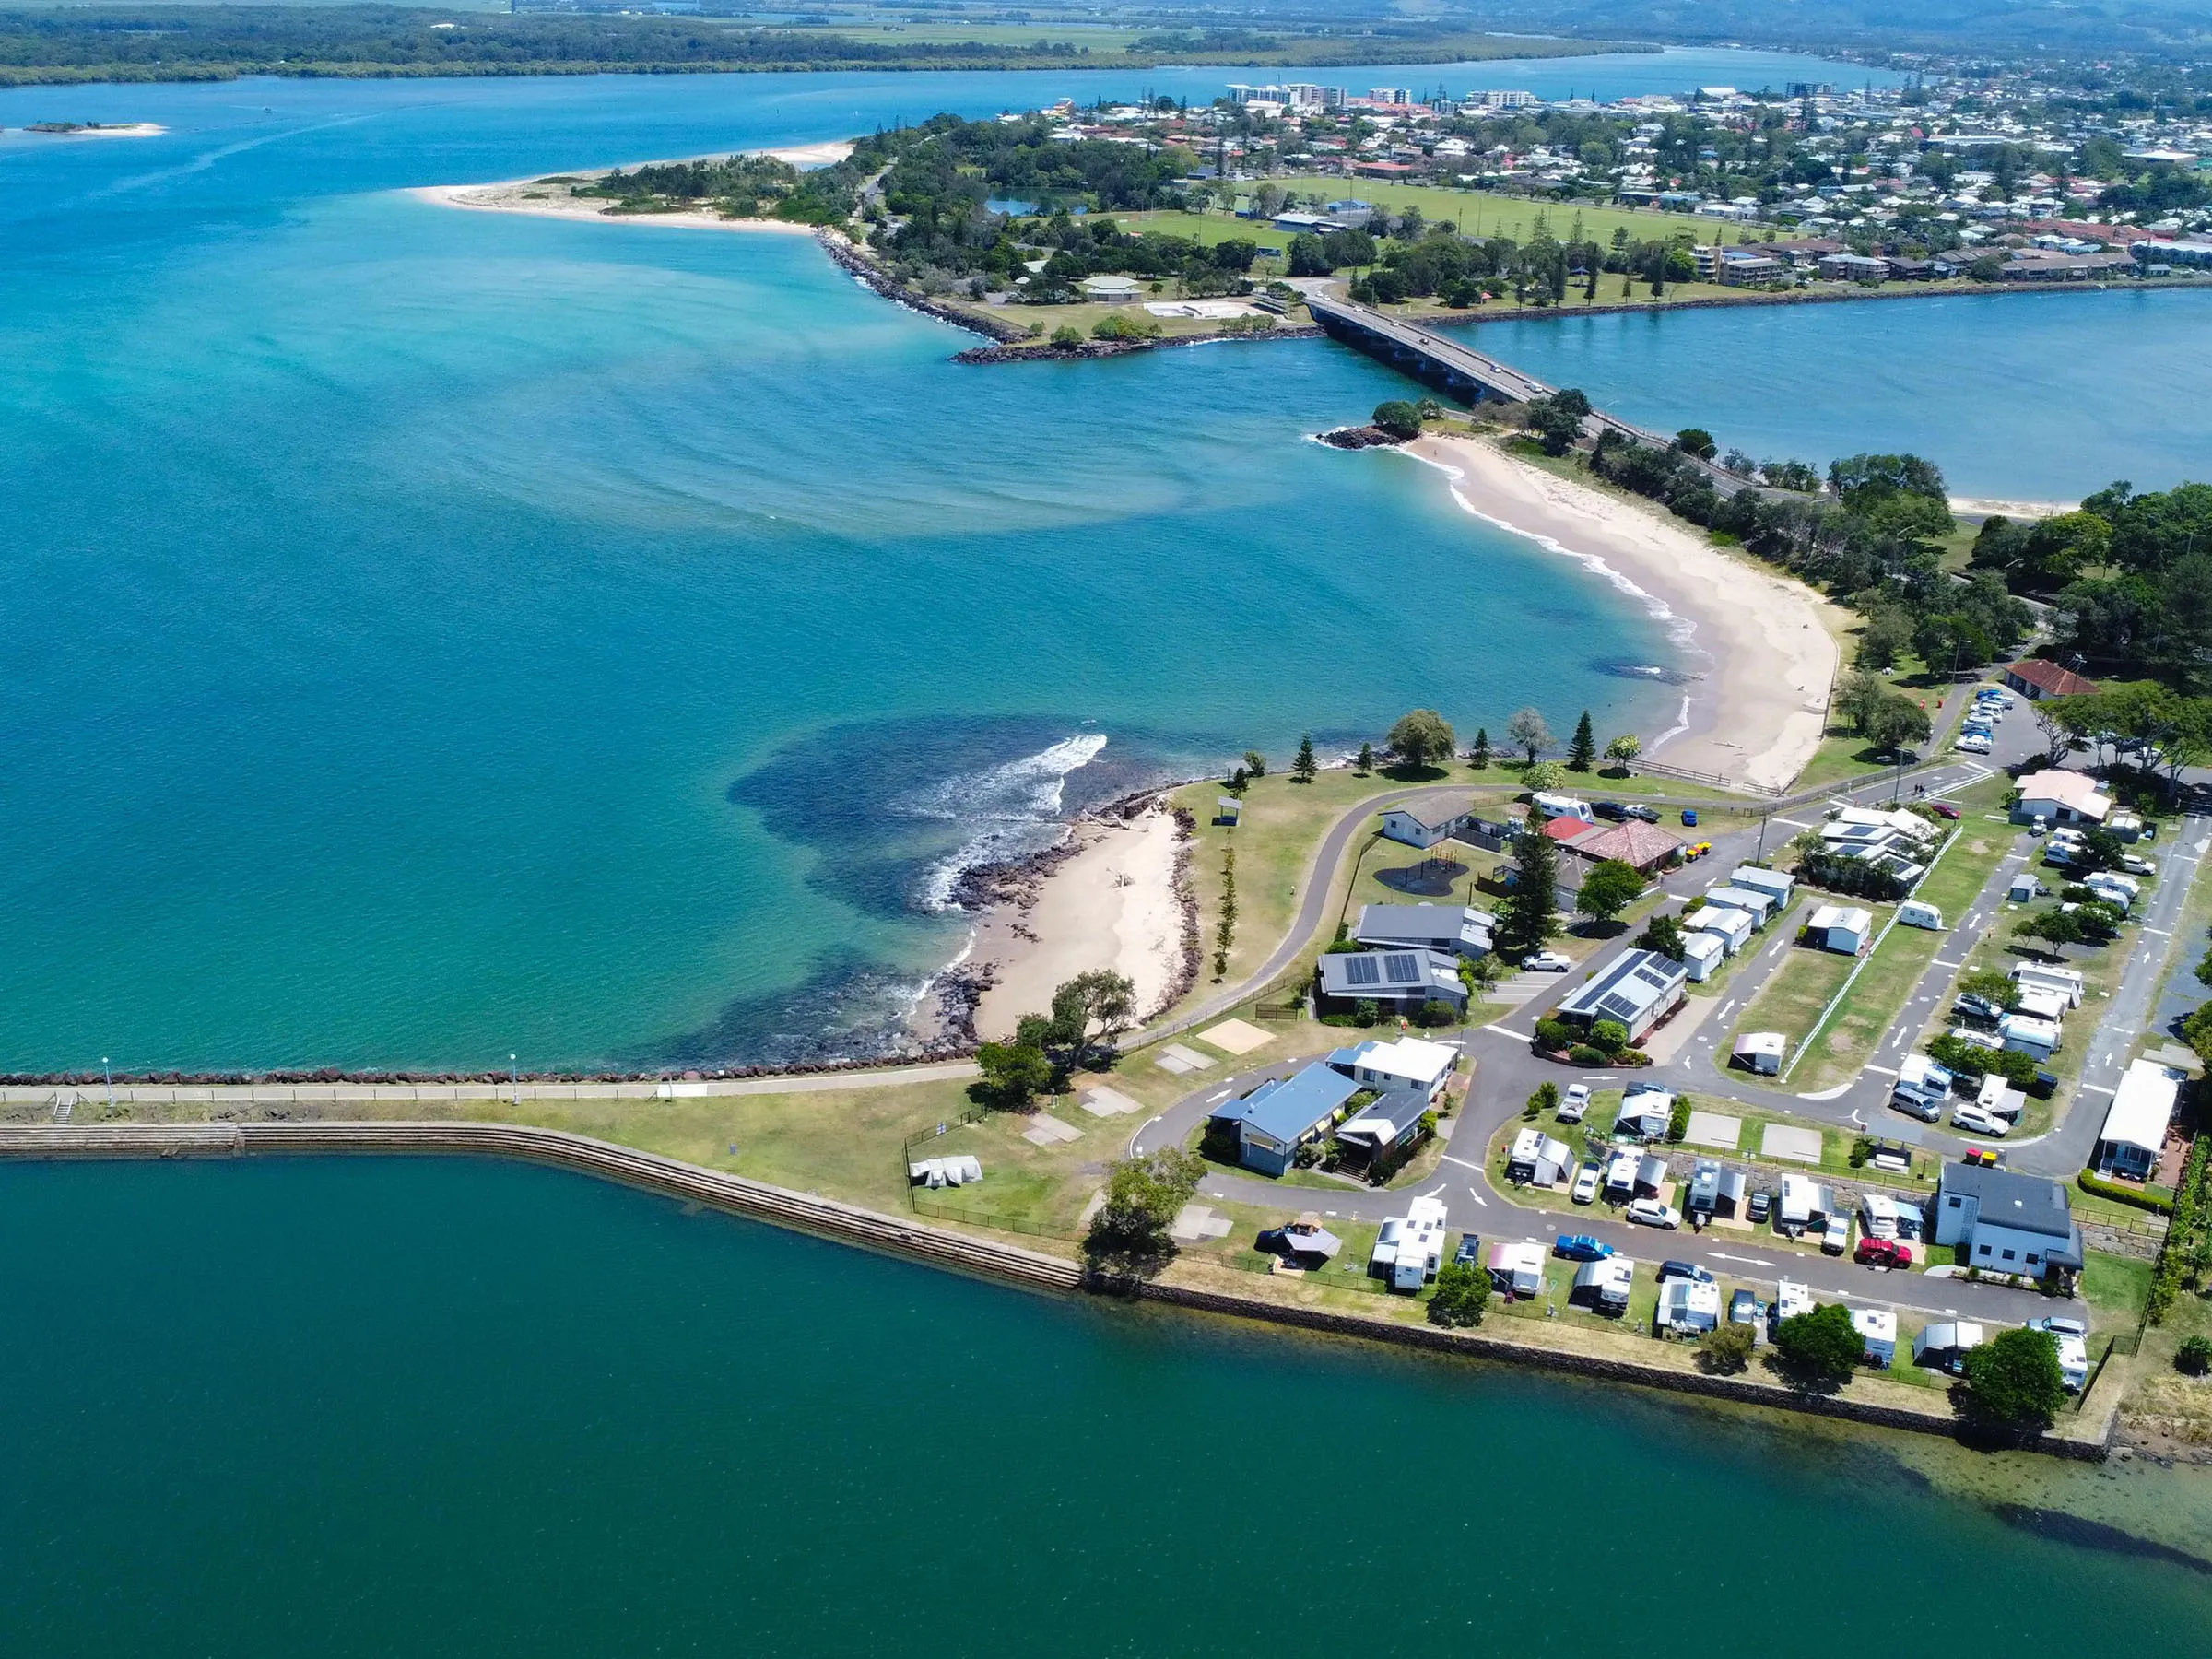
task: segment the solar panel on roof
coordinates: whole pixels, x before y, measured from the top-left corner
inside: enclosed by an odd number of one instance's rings
[[[1357,985],[1373,985],[1380,982],[1379,965],[1371,957],[1353,956],[1345,964],[1346,977],[1348,982]]]
[[[1400,985],[1418,983],[1423,976],[1418,959],[1410,954],[1395,954],[1385,959],[1384,967],[1385,977],[1390,983]]]

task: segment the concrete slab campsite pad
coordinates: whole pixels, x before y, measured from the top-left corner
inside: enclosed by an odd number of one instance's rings
[[[1190,1070],[1201,1070],[1209,1068],[1217,1063],[1213,1058],[1180,1043],[1171,1043],[1164,1049],[1162,1062],[1164,1065],[1170,1058],[1182,1062],[1182,1066]]]
[[[1181,1241],[1198,1242],[1226,1237],[1231,1230],[1232,1224],[1229,1218],[1216,1216],[1209,1206],[1192,1202],[1182,1207],[1170,1230],[1171,1237]]]
[[[1726,1151],[1736,1151],[1740,1141],[1742,1119],[1703,1111],[1692,1110],[1684,1139],[1685,1143]]]
[[[1762,1156],[1771,1159],[1784,1159],[1817,1165],[1821,1159],[1821,1135],[1818,1130],[1771,1124],[1765,1126],[1762,1138]]]
[[[1041,1112],[1033,1115],[1030,1128],[1023,1132],[1021,1138],[1041,1147],[1080,1139],[1081,1132],[1073,1125]]]
[[[1233,1056],[1242,1056],[1272,1041],[1270,1034],[1241,1019],[1231,1018],[1199,1034],[1202,1040]]]
[[[1101,1086],[1084,1091],[1077,1102],[1086,1112],[1100,1118],[1133,1113],[1140,1110],[1138,1102],[1111,1088]]]

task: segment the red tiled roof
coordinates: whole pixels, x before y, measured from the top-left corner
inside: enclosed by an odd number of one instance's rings
[[[1572,849],[1577,855],[1595,861],[1616,859],[1646,872],[1678,852],[1685,843],[1672,833],[1647,822],[1633,819],[1574,840]]]
[[[2007,673],[2043,690],[2047,695],[2063,696],[2095,694],[2100,689],[2097,683],[2042,659],[2026,659],[2010,665]]]
[[[1545,826],[1544,832],[1548,838],[1566,844],[1587,833],[1594,833],[1591,825],[1583,820],[1570,817],[1550,819]]]

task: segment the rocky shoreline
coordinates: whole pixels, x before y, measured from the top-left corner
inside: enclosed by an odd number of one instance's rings
[[[872,257],[842,233],[826,229],[817,233],[817,241],[831,260],[880,296],[908,309],[1003,343],[1029,339],[1028,326],[999,323],[995,320],[978,317],[912,292],[894,280]]]
[[[1341,427],[1316,434],[1317,441],[1339,449],[1356,451],[1372,448],[1401,447],[1409,441],[1393,435],[1376,426]]]

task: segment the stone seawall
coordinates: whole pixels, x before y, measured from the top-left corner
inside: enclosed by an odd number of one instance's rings
[[[1950,1438],[1959,1436],[1959,1421],[1947,1410],[1915,1410],[1857,1400],[1845,1395],[1815,1394],[1742,1378],[1718,1376],[1524,1344],[1473,1331],[1449,1331],[1433,1326],[1388,1324],[1344,1314],[1182,1287],[1147,1282],[1135,1289],[1141,1299],[1235,1317],[1252,1318],[1304,1330],[1389,1342],[1438,1353],[1455,1354],[1568,1374]],[[2092,1441],[2045,1435],[2024,1448],[2079,1461],[2101,1461],[2109,1454],[2110,1418],[2102,1438]]]
[[[168,1159],[274,1154],[459,1154],[508,1158],[555,1165],[843,1242],[1044,1290],[1070,1293],[1083,1287],[1083,1271],[1072,1262],[789,1190],[561,1131],[497,1124],[248,1123],[211,1124],[0,1127],[0,1156],[28,1159]]]
[[[465,1155],[507,1158],[552,1165],[884,1253],[1041,1291],[1065,1294],[1085,1289],[1337,1335],[1349,1336],[1915,1432],[1956,1437],[1959,1425],[1947,1411],[1912,1409],[1796,1391],[1777,1385],[1543,1347],[1482,1333],[1392,1323],[1182,1286],[1100,1279],[1074,1262],[560,1131],[499,1124],[335,1122],[0,1126],[0,1157],[27,1159],[179,1159],[282,1154]],[[2112,1420],[2108,1415],[2103,1435],[2094,1440],[2045,1436],[2029,1449],[2092,1462],[2107,1456]]]

